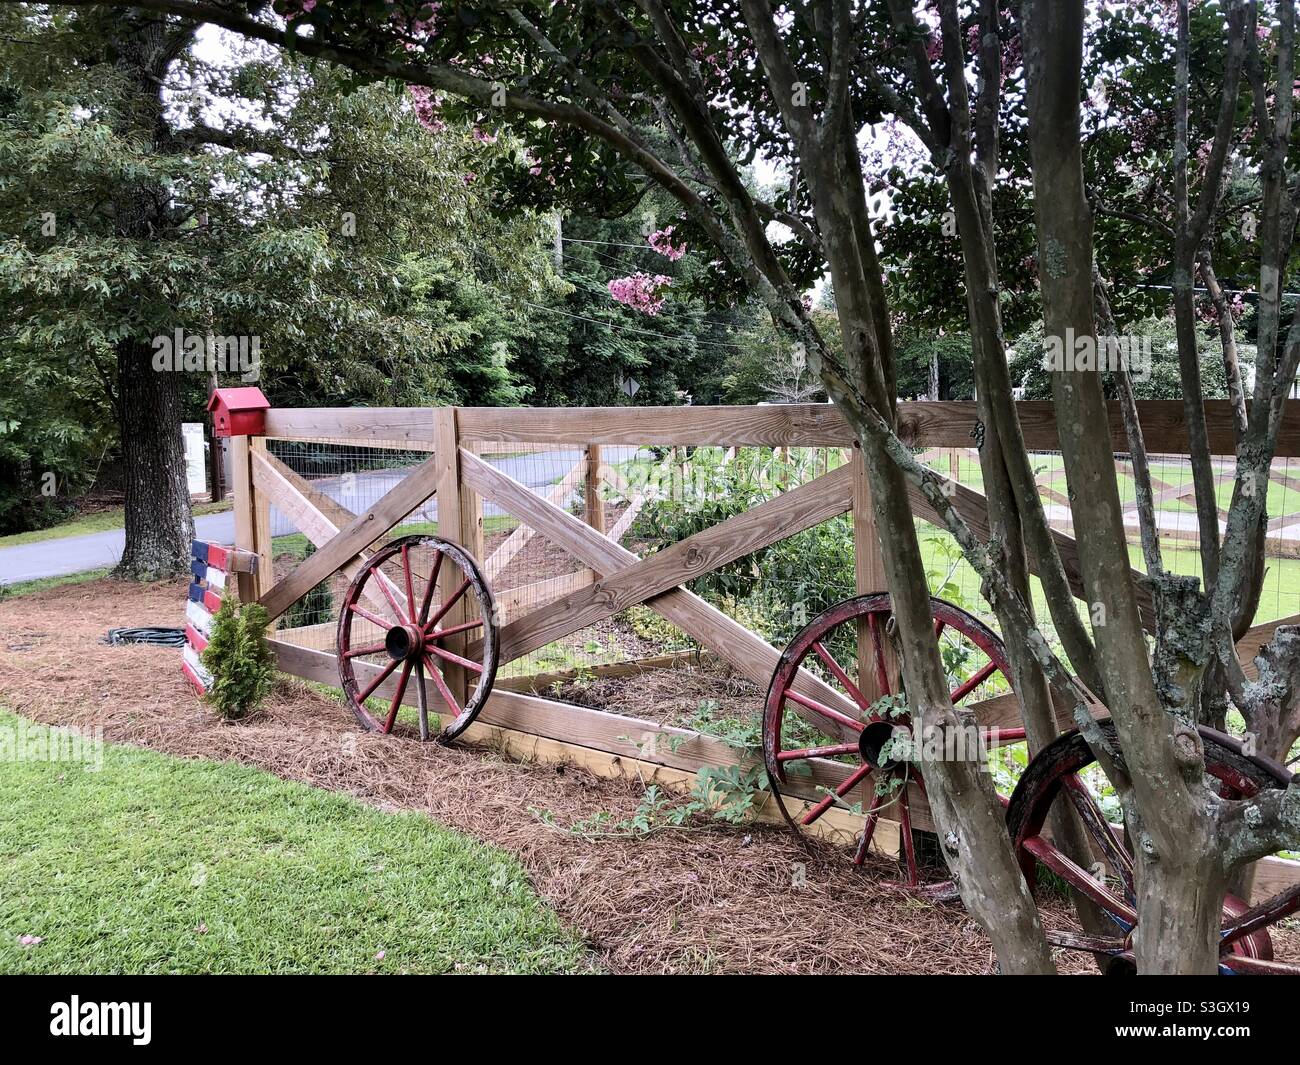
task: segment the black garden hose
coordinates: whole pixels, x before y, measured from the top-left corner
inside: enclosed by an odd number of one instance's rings
[[[186,643],[185,629],[179,628],[154,627],[137,627],[133,628],[114,628],[109,630],[103,642],[111,645],[138,644],[171,647],[183,647]]]

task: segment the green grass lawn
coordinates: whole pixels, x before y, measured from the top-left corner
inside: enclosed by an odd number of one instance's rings
[[[50,577],[38,578],[6,585],[0,585],[0,600],[32,594],[62,585],[83,583],[104,578],[111,572],[109,568],[101,568],[83,572]]]
[[[0,768],[0,973],[367,973],[429,972],[558,973],[586,971],[591,967],[583,946],[533,893],[518,863],[510,855],[413,814],[385,814],[346,797],[282,780],[257,769],[232,764],[181,760],[130,747],[108,746],[98,773],[70,762],[6,761]],[[0,730],[17,730],[23,720],[0,710]],[[23,947],[23,936],[41,937],[41,942]]]
[[[0,536],[0,548],[124,528],[124,508],[116,507],[79,517],[55,526],[6,536]],[[193,504],[193,515],[198,516],[231,510],[232,502],[226,501]]]

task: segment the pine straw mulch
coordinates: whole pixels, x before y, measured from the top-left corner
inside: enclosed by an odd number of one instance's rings
[[[914,973],[988,973],[995,968],[987,940],[958,905],[934,905],[891,889],[894,863],[878,859],[855,871],[841,849],[802,846],[782,827],[712,825],[636,838],[585,838],[545,825],[531,810],[548,811],[558,825],[572,825],[602,810],[623,819],[637,807],[641,790],[632,782],[603,780],[576,768],[509,762],[487,749],[448,748],[363,733],[337,701],[298,681],[283,680],[259,716],[238,726],[219,723],[182,679],[176,649],[106,646],[99,641],[110,626],[177,625],[185,598],[182,584],[139,586],[99,581],[65,586],[0,604],[0,705],[44,723],[104,728],[105,738],[183,757],[229,760],[255,765],[285,778],[347,793],[387,810],[414,810],[517,854],[537,890],[592,947],[600,965],[613,972]],[[1063,956],[1063,968],[1087,969],[1087,959]],[[800,862],[807,876],[801,888],[792,886]]]

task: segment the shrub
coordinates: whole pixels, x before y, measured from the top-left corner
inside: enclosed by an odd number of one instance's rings
[[[202,662],[213,676],[213,684],[206,697],[220,716],[229,720],[242,719],[254,711],[270,692],[275,680],[275,656],[266,638],[269,616],[264,608],[254,603],[237,610],[232,600],[227,599],[215,615],[209,642],[202,656]]]

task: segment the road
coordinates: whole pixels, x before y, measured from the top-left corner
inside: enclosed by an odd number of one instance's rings
[[[124,548],[124,532],[119,529],[0,548],[0,584],[9,584],[40,578],[72,574],[116,565]],[[488,458],[492,465],[531,488],[542,488],[559,480],[584,455],[580,449],[561,449],[518,456]],[[364,472],[348,478],[340,476],[313,480],[313,486],[355,512],[376,501],[406,475],[408,467]],[[195,519],[195,538],[229,545],[234,539],[234,513],[228,512],[200,516]],[[603,461],[614,464],[631,458],[637,449],[629,447],[604,447]],[[272,536],[294,533],[297,529],[273,507],[271,514]],[[436,496],[413,513],[414,520],[436,521]],[[483,515],[490,516],[502,513],[495,505],[486,504]]]

